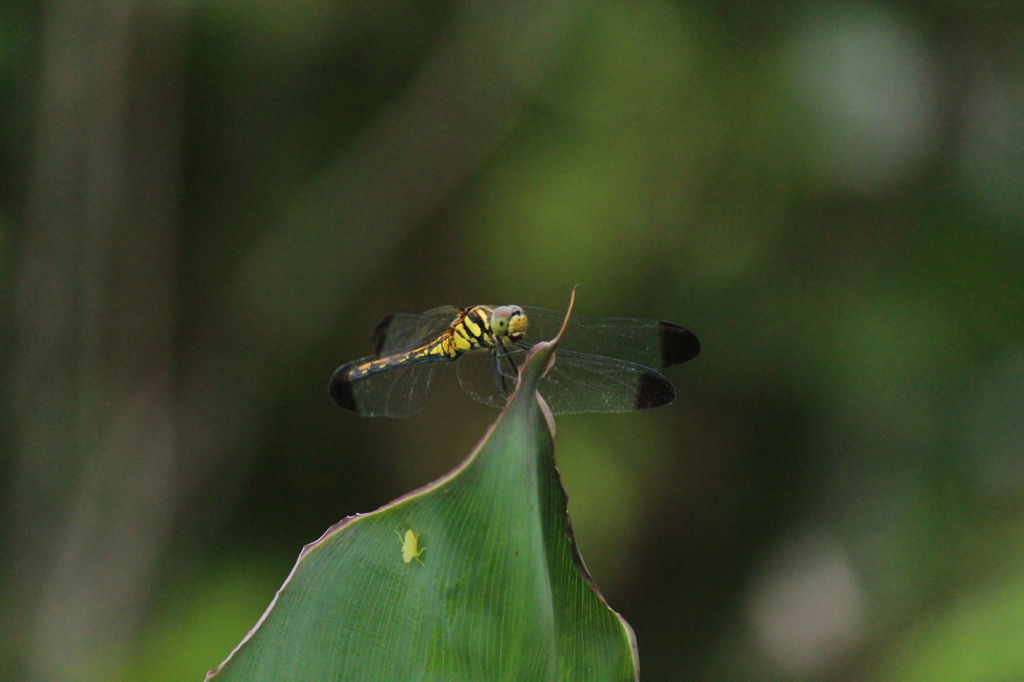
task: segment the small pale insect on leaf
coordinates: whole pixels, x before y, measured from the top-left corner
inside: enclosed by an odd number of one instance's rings
[[[404,536],[398,531],[396,531],[402,544],[401,550],[404,563],[410,563],[414,558],[423,565],[422,560],[418,558],[426,551],[426,547],[420,548],[417,537],[413,531],[409,528]]]

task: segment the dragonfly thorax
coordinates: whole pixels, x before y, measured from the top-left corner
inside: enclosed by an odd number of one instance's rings
[[[502,348],[505,344],[516,342],[524,338],[526,331],[527,317],[519,306],[500,306],[493,309],[486,306],[475,306],[470,308],[463,309],[452,323],[447,332],[437,341],[424,349],[430,355],[444,355],[449,359],[454,360],[466,351],[473,350]]]

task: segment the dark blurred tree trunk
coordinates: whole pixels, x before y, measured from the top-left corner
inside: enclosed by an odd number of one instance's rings
[[[12,648],[7,679],[41,680],[87,679],[102,672],[132,638],[167,524],[175,447],[172,389],[172,354],[181,113],[183,6],[172,3],[138,5],[125,0],[76,1],[56,0],[48,3],[36,108],[37,121],[30,200],[21,241],[15,287],[15,330],[10,399],[15,427],[6,592]]]

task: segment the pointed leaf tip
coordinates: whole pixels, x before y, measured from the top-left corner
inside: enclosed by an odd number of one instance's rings
[[[555,351],[560,335],[536,345],[521,368],[520,381],[502,413],[467,459],[448,475],[371,513],[345,519],[302,551],[292,572],[257,626],[213,675],[217,680],[362,681],[421,679],[456,682],[472,680],[535,680],[555,682],[634,681],[638,678],[635,639],[627,623],[607,605],[578,562],[568,520],[567,501],[554,461],[553,430],[535,388]]]

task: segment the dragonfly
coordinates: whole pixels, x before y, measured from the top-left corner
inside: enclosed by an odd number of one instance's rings
[[[474,400],[492,406],[502,408],[515,385],[520,363],[534,342],[555,338],[562,326],[565,313],[534,307],[479,305],[465,308],[446,306],[419,313],[394,313],[381,318],[372,334],[373,354],[337,367],[329,382],[329,395],[336,405],[364,416],[408,417],[422,410],[437,394],[447,366],[456,362],[459,384]],[[554,414],[634,411],[667,405],[676,398],[671,382],[658,371],[691,360],[701,352],[696,334],[675,323],[648,319],[571,317],[556,354],[555,363],[538,387]]]

